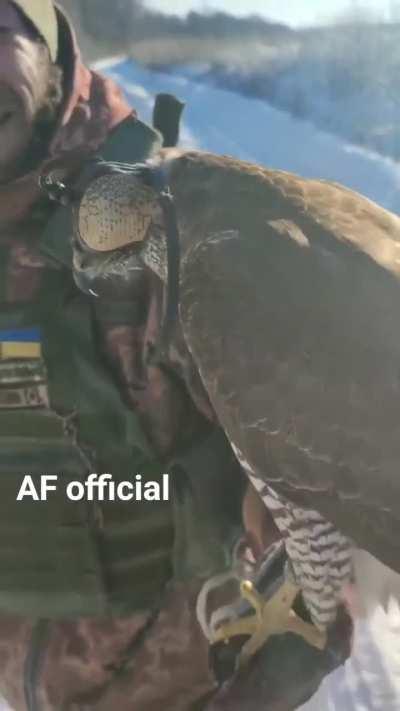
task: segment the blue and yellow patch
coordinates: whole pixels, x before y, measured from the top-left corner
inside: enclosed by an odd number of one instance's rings
[[[20,328],[12,329],[0,330],[0,360],[17,359],[40,359],[42,355],[41,336],[40,328]]]
[[[0,410],[6,410],[40,408],[45,408],[49,407],[49,401],[46,366],[42,358],[42,341],[40,329],[35,327],[27,328],[0,329]]]

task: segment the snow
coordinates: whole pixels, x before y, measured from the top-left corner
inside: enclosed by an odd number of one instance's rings
[[[400,673],[399,654],[400,650],[399,631],[400,614],[398,605],[393,602],[393,609],[387,613],[380,607],[370,622],[362,621],[357,622],[352,656],[345,665],[326,678],[315,696],[305,705],[301,707],[301,711],[398,711],[400,704]]]
[[[181,144],[230,155],[276,168],[291,171],[309,177],[320,178],[340,182],[376,201],[386,208],[400,213],[400,164],[389,158],[353,145],[335,136],[317,129],[311,122],[298,119],[260,100],[247,98],[232,92],[214,88],[181,75],[152,72],[131,60],[121,61],[117,59],[110,64],[107,73],[124,86],[126,94],[142,118],[150,122],[154,96],[157,92],[172,92],[187,103],[184,116]]]

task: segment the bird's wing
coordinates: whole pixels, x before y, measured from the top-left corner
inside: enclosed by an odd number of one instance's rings
[[[394,568],[400,569],[400,309],[399,258],[400,220],[367,200],[339,186],[301,179],[270,171],[252,176],[246,200],[246,175],[225,164],[225,178],[215,179],[215,169],[203,186],[204,219],[201,223],[201,205],[193,204],[192,217],[184,225],[186,240],[190,230],[203,229],[202,238],[184,249],[181,276],[181,319],[185,338],[218,417],[244,468],[302,507],[316,509],[344,533]],[[230,186],[225,208],[222,184]],[[209,207],[214,196],[215,211]],[[212,192],[207,201],[207,184]]]

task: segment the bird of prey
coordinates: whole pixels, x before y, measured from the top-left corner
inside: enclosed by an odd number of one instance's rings
[[[362,547],[398,573],[400,570],[400,219],[364,197],[340,185],[264,168],[229,157],[199,152],[166,151],[147,168],[157,178],[144,184],[140,171],[96,174],[83,196],[78,213],[79,246],[92,258],[92,274],[107,280],[129,264],[144,265],[167,281],[167,226],[158,201],[160,184],[167,184],[174,201],[180,247],[179,289],[179,320],[185,342],[213,408],[243,468],[273,516],[284,540],[291,567],[291,578],[300,589],[311,620],[322,636],[335,617],[343,586],[352,578],[354,552]],[[106,212],[108,222],[104,226],[101,215]],[[99,210],[93,208],[100,193]]]
[[[353,546],[361,546],[400,573],[400,334],[398,326],[400,307],[400,218],[340,185],[317,181],[209,155],[191,154],[170,163],[169,184],[175,198],[182,245],[180,316],[185,340],[199,370],[213,406],[241,464],[257,488],[286,539],[286,547],[314,622],[322,628],[333,618],[337,594],[350,571]]]

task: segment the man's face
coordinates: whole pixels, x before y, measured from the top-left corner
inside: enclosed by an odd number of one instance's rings
[[[48,82],[49,64],[43,61],[43,48],[32,35],[30,29],[12,3],[7,0],[0,0],[0,182],[7,181],[17,173],[32,139],[35,119],[42,105]]]

